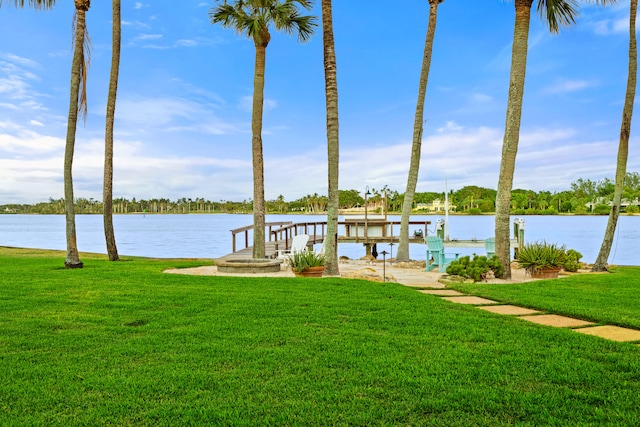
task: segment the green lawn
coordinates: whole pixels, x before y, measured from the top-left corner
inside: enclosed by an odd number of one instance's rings
[[[437,426],[554,425],[640,425],[640,348],[559,329],[545,327],[451,303],[399,285],[344,279],[284,279],[203,277],[162,274],[166,267],[200,265],[201,261],[132,259],[110,264],[105,257],[83,255],[84,270],[63,270],[63,254],[0,249],[0,426],[161,425],[433,425]],[[615,273],[631,278],[639,271],[619,269]]]

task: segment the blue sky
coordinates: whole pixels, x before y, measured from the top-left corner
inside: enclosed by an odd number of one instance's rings
[[[230,30],[209,24],[208,12],[215,1],[122,1],[123,43],[116,123],[114,197],[159,198],[203,197],[212,201],[252,199],[250,130],[254,53],[253,43]],[[532,21],[520,144],[513,188],[557,191],[567,189],[575,179],[613,177],[627,75],[628,0],[607,9],[584,5],[576,26],[552,36],[536,15]],[[397,9],[382,1],[335,0],[334,15],[340,108],[341,189],[389,188],[405,192],[418,82],[428,18],[427,0],[408,0]],[[426,105],[422,160],[417,191],[443,191],[446,176],[450,190],[473,184],[496,189],[506,107],[514,13],[514,3],[500,0],[446,1],[440,5]],[[18,10],[4,5],[0,14],[0,203],[32,203],[63,196],[62,172],[69,94],[73,1],[61,0],[53,11]],[[321,27],[309,43],[299,44],[294,36],[274,33],[267,51],[264,127],[265,191],[268,200],[281,194],[289,201],[312,193],[326,194],[326,138]],[[74,168],[75,197],[102,199],[105,108],[111,55],[111,5],[106,1],[94,1],[87,17],[93,48],[88,87],[89,113],[86,124],[78,127]],[[632,127],[628,171],[640,171],[636,118]],[[312,13],[320,18],[320,5],[316,4]]]

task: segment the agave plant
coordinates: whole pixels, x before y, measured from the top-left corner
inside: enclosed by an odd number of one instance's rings
[[[307,269],[311,267],[319,267],[325,265],[325,256],[321,253],[317,253],[313,251],[304,250],[304,251],[295,252],[295,253],[289,256],[289,263],[291,266],[293,271],[298,272],[302,272]]]
[[[564,245],[560,246],[554,243],[548,243],[545,241],[537,241],[533,243],[524,245],[517,251],[517,261],[519,265],[530,273],[540,270],[547,269],[559,269],[564,265],[566,258],[566,249]]]

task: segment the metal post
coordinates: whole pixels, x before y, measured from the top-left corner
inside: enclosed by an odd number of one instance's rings
[[[386,282],[386,258],[387,252],[383,250],[381,253],[383,256],[383,282]]]
[[[364,235],[365,241],[368,242],[368,196],[371,194],[368,186],[366,186],[365,197],[365,216]]]

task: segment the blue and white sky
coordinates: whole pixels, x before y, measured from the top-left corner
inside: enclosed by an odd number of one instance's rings
[[[251,133],[254,51],[253,42],[209,22],[208,11],[216,2],[197,0],[122,1],[123,42],[116,122],[114,197],[139,198],[205,198],[213,201],[252,199]],[[628,39],[628,1],[607,9],[584,5],[576,26],[552,36],[536,15],[532,20],[520,144],[513,188],[556,191],[565,190],[579,177],[595,180],[614,176],[621,117],[627,77]],[[382,1],[336,0],[333,5],[340,108],[340,189],[390,188],[404,193],[406,183],[418,82],[428,18],[427,0],[407,0],[399,10]],[[500,0],[446,1],[440,5],[426,105],[421,169],[417,191],[444,191],[445,176],[450,190],[473,184],[496,189],[506,108],[514,17],[514,3]],[[61,0],[53,11],[20,10],[5,4],[0,14],[0,203],[33,203],[63,196],[63,159],[69,96],[73,1]],[[274,33],[267,51],[264,127],[265,191],[268,200],[282,195],[289,201],[314,193],[326,194],[326,131],[321,26],[311,41],[301,45],[294,36]],[[94,1],[87,17],[93,50],[88,87],[89,111],[86,124],[78,127],[74,165],[75,196],[102,200],[105,111],[111,56],[111,1]],[[639,171],[637,118],[632,127],[628,171]],[[317,1],[312,13],[320,18],[320,6]]]

